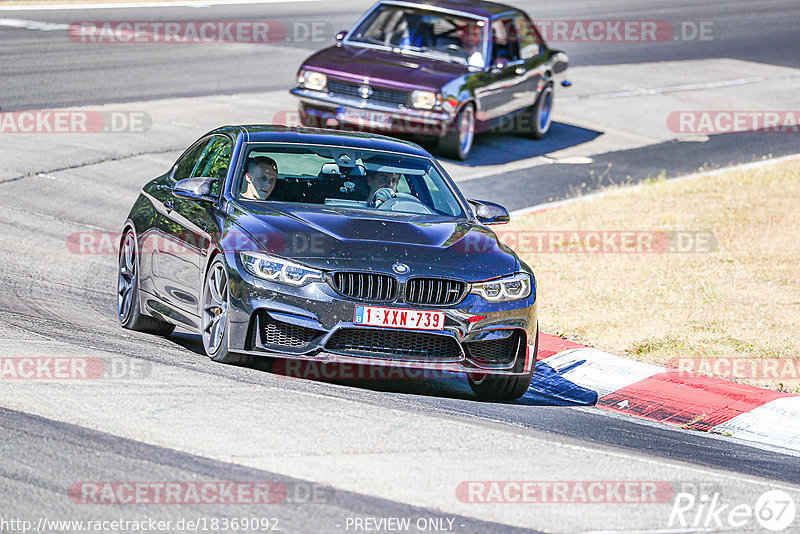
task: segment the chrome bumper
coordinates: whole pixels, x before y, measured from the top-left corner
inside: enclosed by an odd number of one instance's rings
[[[360,110],[380,112],[388,114],[394,119],[405,120],[411,119],[424,124],[440,125],[451,121],[453,117],[447,112],[418,110],[391,106],[375,103],[365,99],[352,99],[343,97],[333,96],[326,92],[295,88],[289,91],[304,103],[312,106],[326,108],[334,112],[341,107],[346,107]]]

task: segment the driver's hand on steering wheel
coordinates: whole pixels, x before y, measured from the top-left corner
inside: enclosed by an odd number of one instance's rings
[[[377,208],[386,201],[396,196],[396,191],[389,187],[382,187],[377,190],[372,196],[369,201],[369,206]]]

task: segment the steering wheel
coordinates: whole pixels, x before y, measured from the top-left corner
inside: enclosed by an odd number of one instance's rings
[[[406,193],[402,193],[394,192],[394,195],[381,203],[377,209],[381,210],[432,215],[437,213],[430,208],[422,201],[413,195]]]

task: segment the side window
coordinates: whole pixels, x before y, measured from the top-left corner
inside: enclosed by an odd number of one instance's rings
[[[513,19],[508,18],[494,20],[492,23],[492,52],[491,56],[493,66],[500,60],[504,60],[507,62],[512,62],[520,59],[519,48],[519,31]]]
[[[233,143],[227,138],[222,136],[216,136],[207,147],[200,159],[192,175],[194,177],[209,177],[224,180],[227,174],[231,156]]]
[[[519,38],[520,54],[523,59],[528,59],[533,58],[539,55],[543,49],[543,44],[532,22],[526,16],[519,14],[515,19],[516,26],[519,30]]]
[[[185,153],[177,163],[176,168],[172,176],[173,180],[178,181],[192,176],[192,172],[209,141],[208,139],[204,139],[194,145]]]

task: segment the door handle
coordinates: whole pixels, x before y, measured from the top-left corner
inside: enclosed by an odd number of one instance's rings
[[[172,199],[171,199],[164,201],[165,210],[166,208],[167,213],[169,213],[173,210],[174,204]]]

